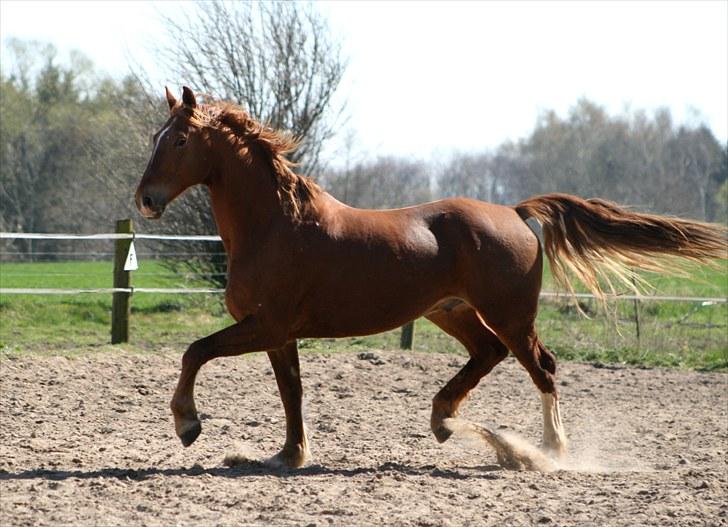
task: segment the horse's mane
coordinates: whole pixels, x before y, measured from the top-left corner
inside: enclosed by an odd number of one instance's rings
[[[300,221],[304,207],[323,191],[312,179],[295,173],[292,169],[295,165],[287,156],[299,146],[300,141],[288,132],[276,130],[257,121],[241,108],[231,103],[219,102],[212,102],[196,106],[190,117],[190,124],[197,126],[208,126],[227,133],[231,143],[242,149],[248,149],[252,146],[262,153],[270,164],[275,181],[278,197],[285,211],[296,221]]]

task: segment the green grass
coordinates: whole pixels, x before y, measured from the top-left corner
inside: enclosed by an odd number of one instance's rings
[[[595,300],[580,301],[584,310],[589,314],[589,318],[580,315],[568,299],[542,299],[537,326],[541,337],[562,359],[650,366],[660,366],[728,370],[728,307],[727,303],[706,305],[697,302],[641,301],[637,304],[631,300],[609,301],[606,314]],[[689,278],[663,276],[647,273],[642,275],[653,288],[650,293],[659,296],[675,296],[721,298],[728,298],[728,268],[723,264],[708,266],[695,264],[689,267],[686,272]],[[553,282],[547,268],[544,278],[544,290],[554,290]],[[638,339],[635,317],[635,308],[639,312],[640,333]],[[584,291],[583,285],[576,284],[576,291]]]
[[[611,315],[606,316],[591,299],[581,303],[591,318],[582,317],[569,299],[544,299],[541,304],[537,327],[542,339],[561,359],[609,363],[728,370],[728,307],[725,303],[703,306],[698,303],[659,302],[639,302],[640,338],[636,337],[634,301],[610,302]],[[0,295],[0,349],[7,353],[76,353],[91,349],[106,350],[110,331],[111,295],[82,294],[50,296]],[[162,348],[184,349],[190,342],[233,323],[223,308],[222,295],[177,295],[136,293],[132,299],[131,341],[129,348],[147,352]],[[111,262],[65,262],[61,263],[0,264],[0,288],[98,288],[111,287]],[[655,294],[728,298],[728,269],[696,266],[690,270],[691,280],[651,276],[647,278],[655,287]],[[330,352],[342,350],[395,349],[399,344],[399,330],[377,335],[339,339],[304,340],[300,345],[303,350]],[[171,275],[159,262],[145,261],[134,275],[133,285],[137,287],[204,287],[205,283],[180,275]],[[416,324],[415,350],[464,353],[460,345],[429,322],[421,318]],[[554,290],[547,270],[543,290]]]
[[[110,339],[111,295],[95,294],[72,295],[0,295],[0,348],[40,351],[82,347],[92,347],[106,344]],[[221,295],[192,295],[137,293],[132,298],[132,313],[131,332],[137,346],[150,348],[159,343],[179,346],[232,323],[225,313]],[[108,262],[61,262],[63,263],[0,264],[0,288],[112,288],[112,264]],[[147,261],[133,277],[134,287],[208,287],[205,283],[172,274],[157,261]]]

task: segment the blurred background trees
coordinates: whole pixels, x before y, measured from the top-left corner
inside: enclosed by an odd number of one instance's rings
[[[336,118],[342,109],[333,107],[332,99],[346,69],[346,62],[339,45],[331,36],[326,20],[311,4],[291,2],[252,2],[228,3],[213,1],[197,5],[195,12],[182,23],[170,18],[165,19],[170,46],[158,49],[158,60],[162,67],[200,92],[219,99],[242,105],[251,115],[275,128],[288,130],[301,139],[300,147],[290,157],[305,173],[316,173],[321,166],[320,152],[323,144],[334,135]]]
[[[351,206],[363,208],[391,208],[416,204],[431,200],[433,195],[431,189],[432,176],[430,167],[424,162],[408,160],[390,156],[386,156],[367,161],[358,162],[354,166],[338,170],[330,170],[325,175],[323,183],[327,191]]]
[[[109,218],[129,216],[129,197],[115,192],[114,180],[120,178],[128,181],[139,175],[138,141],[128,149],[125,140],[136,137],[140,130],[131,128],[119,110],[119,105],[139,96],[136,85],[128,80],[114,81],[97,77],[91,63],[81,55],[73,55],[69,64],[59,64],[54,46],[31,42],[12,41],[8,44],[15,68],[0,77],[0,215],[0,229],[14,231],[37,232],[61,231],[78,232],[88,231],[101,224],[110,224]],[[17,249],[28,251],[52,246],[57,250],[66,245],[62,242],[34,241],[16,241]]]

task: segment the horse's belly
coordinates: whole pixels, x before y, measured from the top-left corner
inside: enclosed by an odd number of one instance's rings
[[[356,336],[373,334],[396,328],[420,316],[441,299],[453,293],[443,285],[442,280],[423,280],[415,282],[405,282],[394,285],[377,283],[373,281],[327,291],[321,291],[316,301],[308,305],[307,313],[302,313],[301,322],[296,337],[318,338]]]

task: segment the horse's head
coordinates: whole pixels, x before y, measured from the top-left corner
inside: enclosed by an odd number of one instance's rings
[[[210,144],[209,131],[196,123],[194,117],[197,105],[194,94],[188,87],[184,87],[181,103],[165,88],[171,116],[153,137],[154,144],[152,154],[136,192],[135,197],[137,207],[144,217],[152,219],[159,218],[168,204],[189,187],[206,182],[211,170],[209,151]]]

